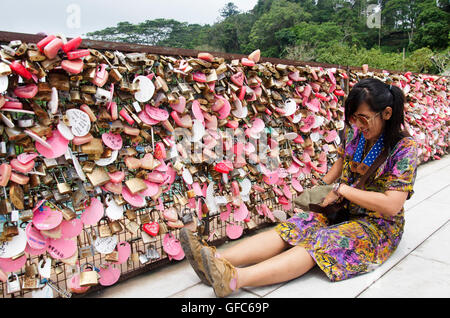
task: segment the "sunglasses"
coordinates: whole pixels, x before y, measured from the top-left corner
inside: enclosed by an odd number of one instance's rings
[[[354,125],[358,122],[363,126],[368,126],[372,120],[382,113],[380,112],[369,118],[359,115],[351,115],[349,119],[349,122]]]

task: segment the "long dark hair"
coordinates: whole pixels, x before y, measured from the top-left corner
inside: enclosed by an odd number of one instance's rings
[[[394,85],[388,85],[377,79],[373,78],[367,78],[361,80],[353,86],[345,102],[345,123],[350,126],[349,119],[351,115],[355,113],[360,105],[365,102],[373,112],[380,112],[389,106],[392,108],[392,115],[390,119],[385,121],[384,140],[385,146],[389,151],[393,149],[399,140],[409,135],[406,131],[402,129],[402,125],[404,125],[404,111],[405,97],[402,90],[398,87]]]

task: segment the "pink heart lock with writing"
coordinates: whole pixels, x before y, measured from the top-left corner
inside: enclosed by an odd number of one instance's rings
[[[122,138],[120,134],[107,133],[103,133],[102,136],[102,140],[105,145],[113,150],[119,150],[122,148],[123,142]]]
[[[34,226],[32,222],[28,223],[25,230],[27,238],[27,244],[34,249],[38,250],[47,248],[48,244],[48,238],[44,237],[38,229]]]
[[[147,114],[151,119],[159,121],[164,121],[168,119],[169,117],[169,113],[165,110],[161,108],[153,107],[148,104],[147,104],[144,109]]]
[[[185,255],[184,251],[181,248],[181,251],[176,255],[168,255],[169,259],[170,260],[174,259],[175,260],[179,260],[177,261],[184,259]]]
[[[146,124],[152,126],[157,124],[160,122],[157,120],[155,120],[150,117],[144,109],[143,111],[139,112],[138,117]]]
[[[278,170],[274,172],[270,172],[266,174],[264,174],[263,179],[263,181],[269,185],[273,185],[277,183],[279,180]]]
[[[47,252],[49,253],[52,258],[59,259],[64,259],[73,256],[76,251],[77,247],[77,242],[71,239],[59,238],[61,239],[49,239],[49,244],[47,248]]]
[[[103,217],[104,213],[104,207],[101,201],[94,197],[95,198],[91,198],[91,200],[90,204],[84,211],[81,215],[81,221],[86,225],[93,225],[97,224],[99,220]]]
[[[245,77],[243,73],[242,72],[238,72],[236,73],[230,77],[231,81],[238,86],[243,86],[244,82],[244,77]]]
[[[206,83],[206,74],[203,73],[199,71],[193,73],[193,79],[194,81],[202,83]]]

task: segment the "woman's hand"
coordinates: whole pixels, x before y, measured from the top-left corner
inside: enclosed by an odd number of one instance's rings
[[[340,198],[334,191],[330,191],[324,199],[320,205],[320,206],[325,207],[335,202]]]

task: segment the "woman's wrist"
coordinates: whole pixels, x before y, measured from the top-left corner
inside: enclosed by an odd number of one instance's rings
[[[340,187],[341,189],[341,183],[335,183],[333,186],[332,190],[336,195],[340,197],[342,196],[340,192],[339,191]]]

